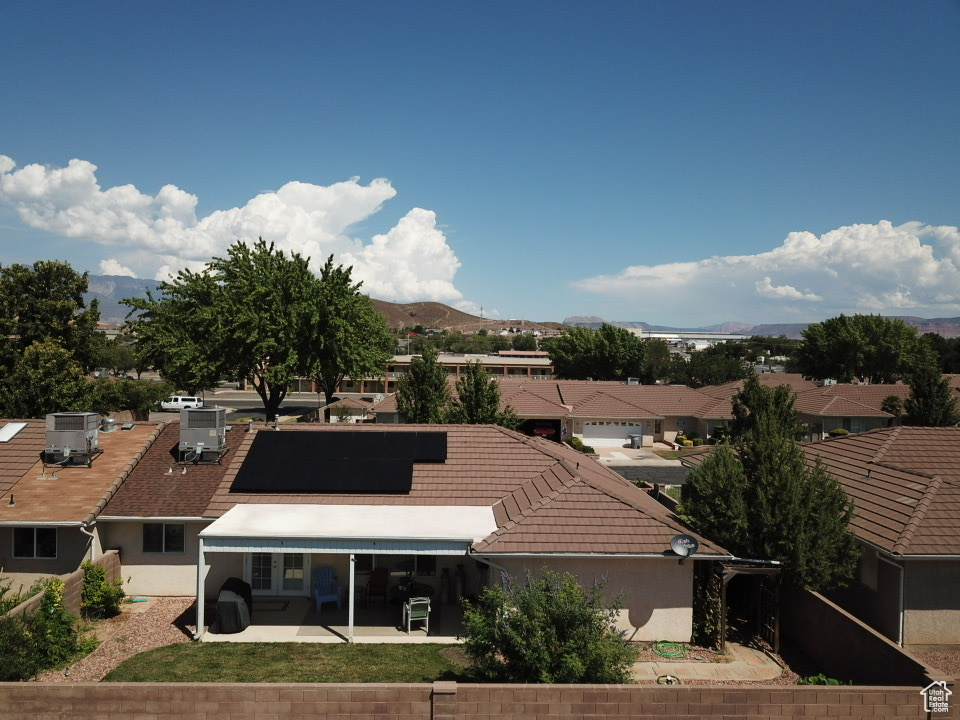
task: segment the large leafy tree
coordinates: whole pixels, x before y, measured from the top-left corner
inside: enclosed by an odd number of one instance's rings
[[[562,683],[601,683],[620,684],[628,682],[636,650],[622,639],[615,624],[620,605],[617,599],[607,605],[602,582],[584,588],[572,574],[544,570],[537,576],[529,574],[524,578],[506,577],[504,585],[483,588],[476,603],[464,602],[464,651],[473,661],[475,670],[482,680],[489,682]]]
[[[846,583],[853,575],[859,555],[859,544],[848,528],[854,506],[840,484],[819,462],[809,465],[797,439],[803,433],[787,386],[771,389],[763,387],[755,376],[745,380],[743,389],[734,398],[734,420],[731,446],[720,445],[688,478],[680,513],[685,521],[738,556],[782,561],[787,578],[818,591]]]
[[[558,377],[565,379],[622,380],[643,375],[645,350],[644,342],[629,330],[604,323],[599,330],[581,327],[574,327],[564,331],[562,335],[544,342]]]
[[[97,301],[93,300],[88,307],[83,297],[88,287],[88,274],[77,274],[69,264],[58,261],[39,261],[30,266],[16,264],[6,267],[0,266],[0,365],[9,372],[17,362],[20,355],[35,342],[56,341],[85,372],[93,369],[104,335],[96,330],[99,317]]]
[[[331,402],[338,386],[345,376],[356,378],[382,374],[393,350],[394,341],[387,329],[385,319],[375,311],[372,301],[360,292],[361,283],[354,283],[351,278],[351,268],[333,264],[333,256],[329,256],[321,271],[316,292],[313,297],[314,308],[312,316],[309,351],[310,365],[309,372],[325,395],[327,405]]]
[[[450,395],[446,370],[438,361],[437,351],[427,346],[421,356],[412,358],[408,373],[398,380],[396,397],[398,410],[410,423],[442,423],[446,418],[450,401]]]
[[[903,407],[908,425],[941,427],[954,426],[960,423],[960,413],[955,392],[937,366],[927,364],[917,369],[908,379],[912,394],[904,401]]]
[[[496,424],[513,429],[517,427],[520,421],[515,411],[509,406],[500,410],[500,390],[498,381],[489,375],[480,362],[468,363],[463,374],[456,381],[456,396],[452,401],[447,416],[447,421],[456,424]]]
[[[692,352],[688,358],[678,355],[673,355],[666,369],[666,373],[672,383],[686,385],[693,388],[698,388],[708,385],[718,385],[742,379],[753,373],[751,369],[745,367],[742,361],[734,357],[712,353],[707,350],[696,352]]]
[[[240,241],[229,248],[226,257],[214,258],[202,272],[182,271],[173,279],[160,285],[160,296],[124,301],[140,314],[131,322],[143,354],[153,359],[164,378],[189,391],[211,386],[226,373],[250,377],[255,391],[260,395],[268,422],[274,419],[294,377],[306,374],[311,368],[311,342],[317,321],[318,281],[308,267],[308,260],[296,253],[287,254],[260,239],[251,246]]]
[[[31,343],[18,359],[12,371],[0,381],[0,415],[12,418],[41,418],[49,413],[65,411],[80,411],[88,408],[90,385],[84,376],[83,369],[70,352],[54,339]]]
[[[937,363],[937,357],[928,343],[901,320],[887,318],[877,315],[843,315],[810,325],[803,333],[803,340],[793,357],[791,369],[815,379],[831,378],[841,382],[850,382],[857,379],[875,384],[896,382],[923,366]]]

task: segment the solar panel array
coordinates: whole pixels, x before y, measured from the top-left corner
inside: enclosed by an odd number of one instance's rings
[[[403,494],[411,492],[414,462],[445,462],[447,455],[447,436],[445,432],[393,432],[341,431],[320,432],[288,431],[284,432],[260,432],[255,438],[231,488],[231,492],[254,493],[341,494]]]

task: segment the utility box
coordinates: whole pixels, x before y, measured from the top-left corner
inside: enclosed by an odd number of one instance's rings
[[[178,447],[180,462],[218,462],[222,453],[226,448],[225,436],[226,430],[226,410],[222,408],[185,408],[180,411],[180,438]]]
[[[46,415],[46,447],[44,453],[44,463],[48,465],[58,465],[62,466],[82,464],[89,467],[94,456],[100,453],[99,444],[99,428],[100,418],[99,414],[90,412],[60,412]]]

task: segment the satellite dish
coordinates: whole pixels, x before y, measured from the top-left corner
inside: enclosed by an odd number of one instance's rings
[[[685,534],[680,534],[672,538],[670,542],[671,548],[675,554],[679,555],[681,564],[685,558],[694,555],[699,548],[699,543],[693,536]]]

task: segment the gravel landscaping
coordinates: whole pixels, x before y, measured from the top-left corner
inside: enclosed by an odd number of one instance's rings
[[[95,651],[69,668],[69,675],[63,670],[50,670],[34,678],[35,682],[97,682],[123,661],[135,655],[158,647],[190,641],[195,624],[187,625],[186,620],[193,621],[193,598],[158,598],[142,603],[125,603],[119,616],[97,623],[94,630],[101,643]]]

